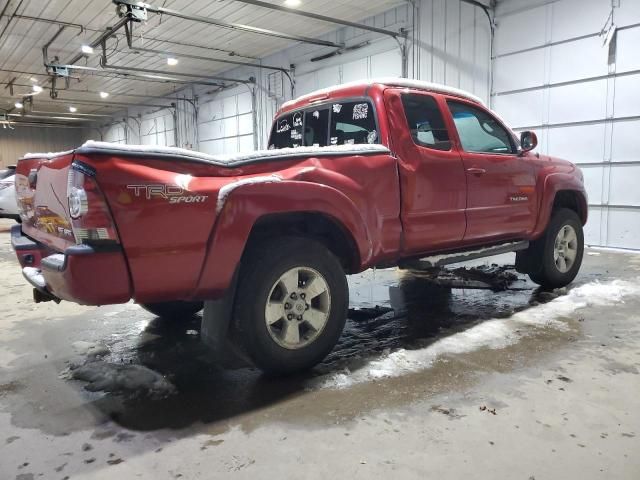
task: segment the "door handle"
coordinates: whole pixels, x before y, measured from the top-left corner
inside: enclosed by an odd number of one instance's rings
[[[467,173],[472,174],[478,176],[480,176],[486,173],[486,170],[482,168],[474,167],[473,167],[466,169]]]

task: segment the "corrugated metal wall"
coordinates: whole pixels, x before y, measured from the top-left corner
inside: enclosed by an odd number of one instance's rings
[[[498,3],[493,69],[494,79],[492,105],[514,128],[537,130],[540,141],[539,152],[565,158],[579,164],[584,172],[589,195],[590,217],[586,230],[586,241],[593,245],[640,249],[640,153],[637,139],[640,127],[640,0],[505,0]],[[619,29],[610,49],[599,34],[613,10],[613,22]]]
[[[0,128],[0,166],[5,166],[15,164],[17,159],[29,152],[51,152],[68,150],[75,147],[84,142],[87,134],[85,130],[74,128],[50,128],[23,126],[15,126],[14,129],[6,128]]]

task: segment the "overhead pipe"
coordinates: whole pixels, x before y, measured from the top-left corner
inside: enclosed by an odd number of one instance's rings
[[[293,85],[294,81],[288,69],[281,67],[269,65],[265,65],[253,62],[246,62],[233,60],[213,58],[190,54],[171,52],[160,50],[133,46],[132,29],[131,23],[129,24],[125,24],[125,33],[128,47],[133,50],[161,55],[183,58],[187,58],[206,61],[225,63],[234,65],[251,67],[263,69],[279,71],[285,74],[289,80],[291,85]]]
[[[396,38],[400,37],[405,38],[408,34],[402,30],[397,32],[385,29],[345,20],[327,16],[294,8],[266,2],[258,0],[234,0],[238,2],[251,5],[305,17],[326,22],[378,33]]]
[[[100,107],[106,107],[115,106],[120,107],[135,106],[155,108],[172,108],[171,104],[168,105],[158,104],[122,102],[104,102],[83,100],[64,98],[58,98],[54,99],[48,98],[42,100],[41,103],[52,103],[61,102],[72,103],[80,105],[86,105]],[[0,97],[0,101],[4,98]]]
[[[10,2],[6,4],[0,17],[13,18],[64,26],[80,29],[81,33],[88,32],[97,33],[101,33],[102,31],[79,24],[70,22],[66,22],[54,19],[40,17],[36,17],[24,15],[3,15]],[[245,58],[256,59],[256,57],[246,55],[230,50],[219,48],[172,40],[153,37],[145,37],[147,41],[167,43],[171,44],[214,51],[224,53],[230,56],[233,56]]]
[[[231,83],[250,84],[254,83],[255,79],[251,78],[247,79],[238,79],[216,76],[208,76],[197,74],[175,72],[173,75],[184,77],[200,79],[204,78],[214,80]],[[165,71],[135,67],[129,67],[117,65],[109,65],[106,61],[106,56],[101,57],[101,67],[104,69],[128,71],[149,74],[156,74],[163,75],[167,73]],[[218,84],[212,84],[215,86],[221,86]],[[188,82],[191,83],[200,83],[198,82]],[[76,68],[79,66],[73,66]]]
[[[88,30],[81,24],[79,24],[70,22],[66,22],[58,20],[30,16],[24,15],[13,15],[13,18],[39,22],[68,27],[74,28],[78,28],[80,30],[80,34],[84,33],[85,30]]]
[[[118,75],[156,80],[160,80],[168,83],[193,84],[219,87],[222,84],[215,82],[207,82],[202,80],[198,81],[191,81],[181,80],[173,77],[162,75],[167,72],[158,70],[142,69],[134,69],[134,67],[125,67],[106,65],[100,65],[104,68],[98,68],[79,65],[55,64],[48,64],[45,66],[53,72],[57,68],[86,71],[97,73],[103,72],[108,74],[105,70],[112,70],[112,73]],[[127,72],[130,70],[149,72],[143,75]],[[187,74],[179,74],[178,75],[184,76]],[[199,78],[204,78],[201,76],[195,76]],[[237,82],[245,82],[244,80],[240,81]],[[128,70],[124,72],[120,70]]]
[[[299,35],[289,34],[277,31],[241,24],[228,22],[203,16],[186,14],[179,11],[162,7],[157,7],[141,2],[129,0],[112,0],[118,7],[118,13],[124,18],[130,18],[134,20],[133,11],[145,11],[208,24],[224,28],[256,34],[280,38],[305,43],[337,48],[341,48],[345,45],[332,42]]]

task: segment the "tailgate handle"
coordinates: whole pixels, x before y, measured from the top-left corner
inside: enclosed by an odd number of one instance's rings
[[[474,167],[473,167],[466,169],[467,173],[472,174],[478,176],[480,176],[486,173],[486,170],[482,168]]]

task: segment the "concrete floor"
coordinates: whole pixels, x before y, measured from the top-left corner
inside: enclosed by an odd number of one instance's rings
[[[568,291],[540,292],[525,279],[503,292],[434,289],[417,276],[390,270],[371,272],[350,279],[353,307],[387,307],[375,316],[353,312],[339,345],[324,364],[308,374],[287,380],[269,380],[252,369],[222,370],[210,360],[198,337],[198,317],[177,325],[160,321],[133,304],[98,308],[34,303],[9,245],[8,221],[0,221],[0,479],[227,478],[324,478],[553,479],[639,479],[640,470],[640,255],[588,250],[582,272]],[[88,392],[86,382],[69,379],[69,367],[90,361],[96,351],[110,365],[142,365],[163,375],[176,391],[169,396],[151,396],[138,392]]]

